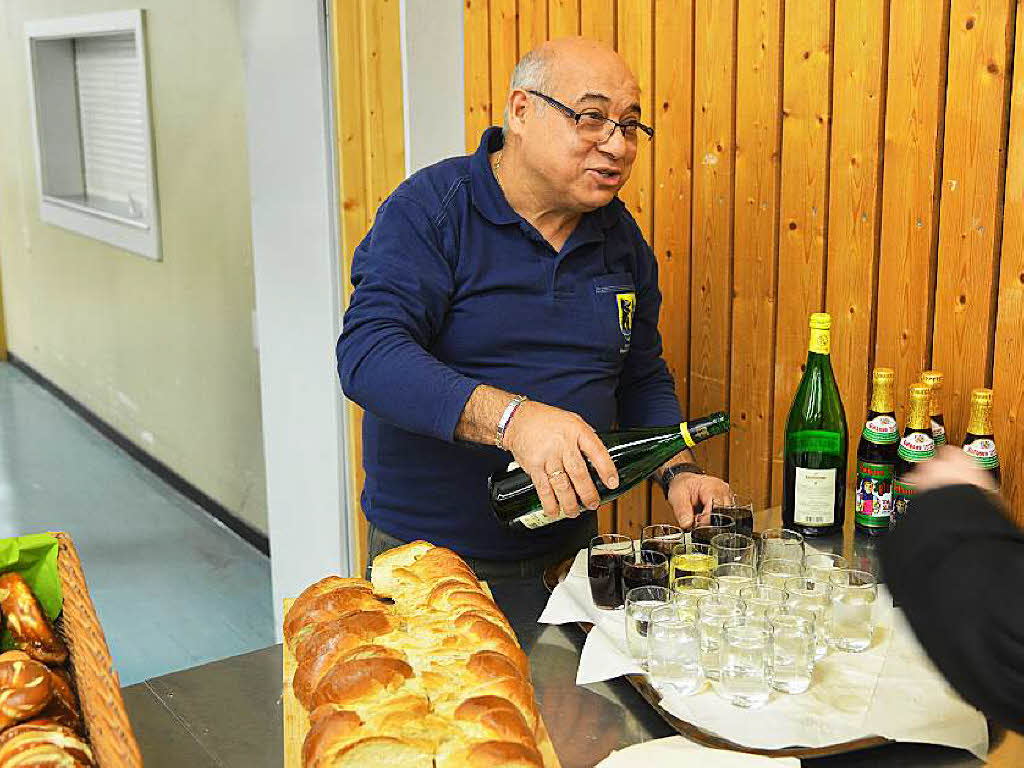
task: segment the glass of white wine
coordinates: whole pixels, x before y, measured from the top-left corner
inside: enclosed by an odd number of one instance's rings
[[[683,576],[710,576],[714,568],[718,564],[717,559],[710,545],[706,544],[690,542],[684,542],[673,547],[673,553],[671,564],[670,583]]]

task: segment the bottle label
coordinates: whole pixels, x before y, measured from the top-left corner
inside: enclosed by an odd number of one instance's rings
[[[935,452],[935,442],[930,435],[920,432],[915,432],[902,437],[898,450],[899,457],[911,463],[920,463],[933,457]]]
[[[794,452],[810,452],[836,454],[840,454],[842,447],[840,434],[836,432],[823,430],[803,430],[792,434],[787,437],[787,450]]]
[[[857,463],[857,481],[855,499],[855,521],[865,527],[888,527],[893,503],[892,486],[894,466],[890,464],[883,464],[861,461]]]
[[[556,517],[552,518],[547,516],[545,512],[541,509],[527,514],[517,518],[525,527],[531,530],[543,527],[549,524],[554,523],[566,518],[565,514],[561,513]]]
[[[999,460],[994,440],[987,438],[980,438],[973,441],[963,447],[964,452],[973,458],[978,466],[986,470],[994,469],[999,467]]]
[[[794,521],[798,524],[810,526],[825,526],[834,524],[835,518],[836,476],[837,472],[836,468],[826,469],[812,469],[797,467],[796,472],[794,499]]]
[[[931,421],[931,427],[932,435],[934,439],[936,448],[941,447],[947,444],[947,439],[945,430],[943,425],[933,419]]]
[[[896,419],[891,416],[887,415],[880,415],[866,422],[863,432],[864,438],[873,443],[885,445],[888,444],[896,444],[899,440],[899,436]]]
[[[903,477],[893,480],[893,503],[890,521],[890,528],[894,527],[910,510],[913,498],[917,492],[915,485],[906,481]]]
[[[822,354],[826,355],[830,354],[830,330],[825,330],[812,328],[810,331],[810,336],[809,351],[813,353]]]

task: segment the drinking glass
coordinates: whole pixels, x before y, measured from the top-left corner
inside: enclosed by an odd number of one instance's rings
[[[657,551],[640,549],[632,558],[627,558],[623,564],[623,593],[627,594],[630,589],[643,586],[653,586],[668,587],[668,557]]]
[[[736,527],[735,520],[730,516],[716,512],[712,512],[708,517],[708,520],[695,526],[691,532],[691,541],[702,544],[711,545],[711,539],[720,534],[733,532]]]
[[[668,690],[681,695],[688,695],[698,691],[702,682],[699,661],[699,634],[695,613],[675,605],[658,606],[650,613],[648,629],[647,669],[655,689]]]
[[[633,559],[633,540],[629,537],[616,534],[602,534],[591,539],[588,548],[588,574],[592,598],[597,607],[606,610],[621,608],[624,602],[622,587],[622,573],[623,565],[627,558]]]
[[[759,582],[764,585],[784,589],[786,580],[803,575],[803,565],[799,561],[781,558],[762,559],[759,570]]]
[[[625,596],[625,620],[627,647],[632,659],[643,666],[647,657],[647,644],[650,614],[654,609],[671,602],[671,593],[666,587],[652,586],[641,586],[629,590]]]
[[[738,598],[720,594],[712,594],[703,597],[697,601],[697,616],[700,646],[700,666],[705,677],[716,680],[720,678],[722,628],[726,620],[742,616],[745,604]]]
[[[754,539],[746,535],[738,533],[722,533],[712,537],[711,544],[712,550],[720,564],[733,562],[746,564],[750,566],[756,566],[756,547]]]
[[[829,642],[838,650],[850,652],[862,652],[871,646],[874,630],[873,608],[877,595],[877,587],[874,577],[865,571],[842,569],[830,572],[829,582],[832,589],[830,610],[828,614],[829,632]]]
[[[763,560],[775,558],[782,558],[796,560],[802,563],[804,554],[804,543],[803,536],[798,532],[782,528],[765,529],[760,534],[760,546],[759,559]]]
[[[741,588],[739,598],[745,603],[746,615],[765,618],[767,611],[771,608],[783,605],[786,601],[788,596],[785,590],[775,587],[763,585],[753,585]]]
[[[756,583],[756,571],[751,565],[735,562],[725,562],[717,566],[713,572],[714,577],[719,587],[719,592],[739,597],[739,592],[742,588]]]
[[[788,613],[805,617],[813,621],[815,630],[815,661],[822,658],[828,653],[828,624],[827,619],[832,589],[828,583],[809,577],[800,577],[787,580],[785,589],[789,596],[785,606]]]
[[[735,531],[753,537],[753,501],[748,497],[734,495],[731,502],[716,500],[712,502],[711,512],[727,515],[733,518],[735,522]]]
[[[814,552],[805,554],[804,561],[804,573],[808,576],[827,583],[831,572],[837,569],[848,569],[847,559],[839,554]]]
[[[671,584],[674,602],[681,607],[687,607],[695,611],[698,599],[707,595],[719,592],[719,585],[714,578],[707,576],[685,576],[673,580]]]
[[[663,524],[645,526],[642,530],[641,539],[641,549],[654,550],[662,553],[670,560],[672,556],[672,550],[675,545],[684,541],[684,531],[678,526]]]
[[[785,607],[772,608],[768,613],[768,620],[771,630],[771,687],[784,693],[795,694],[803,693],[810,685],[815,660],[816,648],[815,628],[813,619],[787,612]]]
[[[674,580],[682,576],[695,575],[710,576],[711,572],[718,563],[709,545],[699,543],[685,542],[673,546],[673,553],[671,564],[670,580]]]
[[[771,649],[770,628],[763,619],[747,616],[727,619],[722,628],[720,681],[722,694],[731,704],[746,708],[758,708],[769,701],[771,675],[770,671]]]

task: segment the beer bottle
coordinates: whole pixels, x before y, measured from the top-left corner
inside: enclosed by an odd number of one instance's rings
[[[889,524],[890,529],[896,526],[899,520],[908,513],[916,490],[912,482],[906,476],[919,464],[933,457],[935,452],[935,442],[931,435],[931,428],[929,416],[930,388],[921,383],[910,386],[907,419],[903,436],[899,444],[893,482],[893,507]]]
[[[941,397],[944,378],[942,372],[935,370],[929,370],[922,373],[921,382],[930,388],[931,394],[929,409],[931,431],[937,449],[947,443],[947,439],[945,431]]]
[[[991,389],[980,388],[972,390],[970,418],[962,449],[974,459],[977,465],[991,474],[998,488],[1001,483],[1000,465],[994,437],[991,417],[993,394]]]
[[[899,439],[893,399],[894,371],[888,368],[876,368],[873,373],[873,385],[870,405],[858,447],[855,498],[855,526],[857,531],[873,536],[887,533],[892,506],[892,483]]]
[[[599,433],[599,437],[608,449],[619,475],[619,485],[614,489],[607,489],[594,467],[589,466],[589,472],[599,494],[601,504],[616,499],[646,479],[667,461],[682,451],[712,437],[727,432],[731,425],[726,412],[717,412],[708,416],[666,427],[629,429]],[[546,515],[530,475],[514,462],[505,469],[493,473],[488,480],[489,497],[492,509],[501,525],[517,531],[539,528],[561,520],[563,516],[553,518]]]
[[[790,409],[785,429],[783,500],[782,517],[784,526],[807,535],[823,535],[841,530],[844,523],[848,434],[846,418],[830,360],[830,316],[825,313],[813,313],[810,319],[810,345],[804,373]]]

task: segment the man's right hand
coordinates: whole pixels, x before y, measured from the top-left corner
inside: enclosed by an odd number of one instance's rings
[[[511,451],[516,462],[531,476],[546,514],[556,518],[561,510],[568,517],[577,517],[582,508],[597,509],[601,499],[590,476],[584,456],[594,466],[607,488],[617,488],[618,475],[610,455],[592,427],[577,414],[534,401],[527,401],[518,407],[506,429],[504,444]]]

